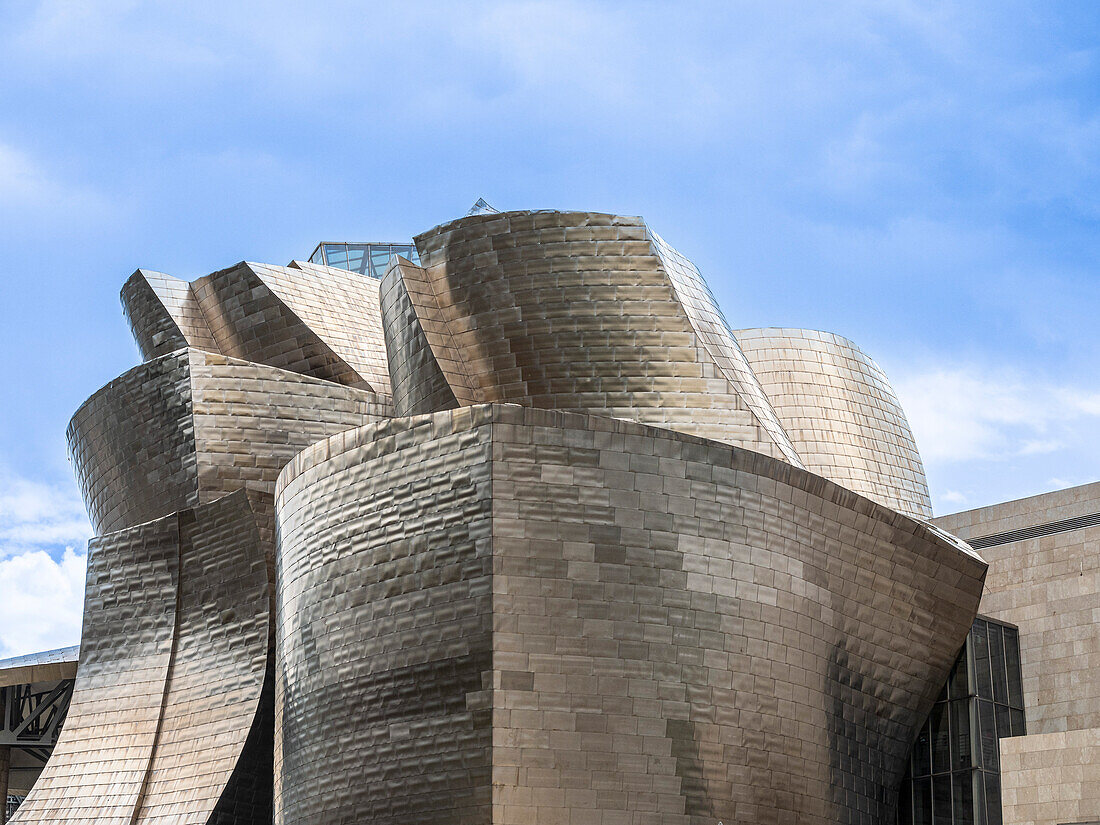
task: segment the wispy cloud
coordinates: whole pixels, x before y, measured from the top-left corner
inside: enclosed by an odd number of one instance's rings
[[[0,141],[0,216],[7,221],[28,218],[28,212],[35,216],[48,216],[52,219],[69,219],[76,214],[101,217],[111,208],[107,198],[92,188],[81,184],[64,181],[59,175],[51,173],[29,153],[11,144]]]
[[[1004,370],[991,372],[970,365],[941,368],[895,377],[894,382],[926,462],[957,463],[978,460],[1007,460],[1021,456],[1052,453],[1078,441],[1074,430],[1081,425],[1095,427],[1100,416],[1100,388],[1053,385],[1037,377]]]
[[[56,556],[65,548],[81,548],[93,534],[84,510],[83,505],[74,487],[53,485],[20,477],[11,473],[0,472],[0,559],[30,552],[43,552]]]

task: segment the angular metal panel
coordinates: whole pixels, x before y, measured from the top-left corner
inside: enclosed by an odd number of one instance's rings
[[[234,267],[211,274],[192,283],[192,289],[222,353],[226,355],[388,395],[389,384],[376,281],[341,270],[305,264],[309,271],[242,262]],[[348,307],[355,307],[355,313],[347,312]]]
[[[472,398],[461,360],[444,328],[438,321],[417,316],[417,307],[431,306],[431,301],[411,302],[408,290],[428,285],[423,270],[405,259],[394,257],[380,283],[383,325],[388,356],[395,415],[400,417],[424,414],[459,407],[458,397],[469,402]],[[446,364],[446,374],[442,364]]]
[[[81,651],[76,683],[65,726],[50,759],[31,792],[12,819],[12,823],[95,823],[99,825],[130,825],[145,781],[156,738],[175,637],[179,564],[179,524],[175,515],[90,540]]]

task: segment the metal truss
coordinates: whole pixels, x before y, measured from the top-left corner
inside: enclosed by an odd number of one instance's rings
[[[44,764],[47,760],[55,744],[68,710],[73,691],[74,680],[64,679],[45,689],[33,684],[14,685],[0,688],[0,746],[5,745],[21,749]]]

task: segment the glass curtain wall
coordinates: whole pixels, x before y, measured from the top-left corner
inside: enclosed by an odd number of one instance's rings
[[[381,279],[392,255],[400,255],[418,264],[419,260],[415,246],[409,243],[342,243],[321,242],[309,258],[309,262],[348,270]]]
[[[974,623],[963,648],[940,695],[913,746],[910,763],[900,788],[897,821],[901,825],[1002,825],[999,759],[999,738],[1026,734],[1017,627],[980,617]]]

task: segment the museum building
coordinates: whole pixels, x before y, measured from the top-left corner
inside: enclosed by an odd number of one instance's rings
[[[777,823],[1085,824],[1100,820],[1100,483],[934,519],[918,447],[886,374],[855,343],[814,330],[736,328],[727,321],[697,267],[637,217],[551,210],[498,212],[481,200],[468,215],[417,235],[412,244],[328,242],[286,267],[243,262],[191,282],[140,269],[122,287],[122,304],[143,360],[77,409],[68,430],[71,459],[92,523],[81,648],[0,663],[0,783],[19,823],[452,823],[590,825]]]

